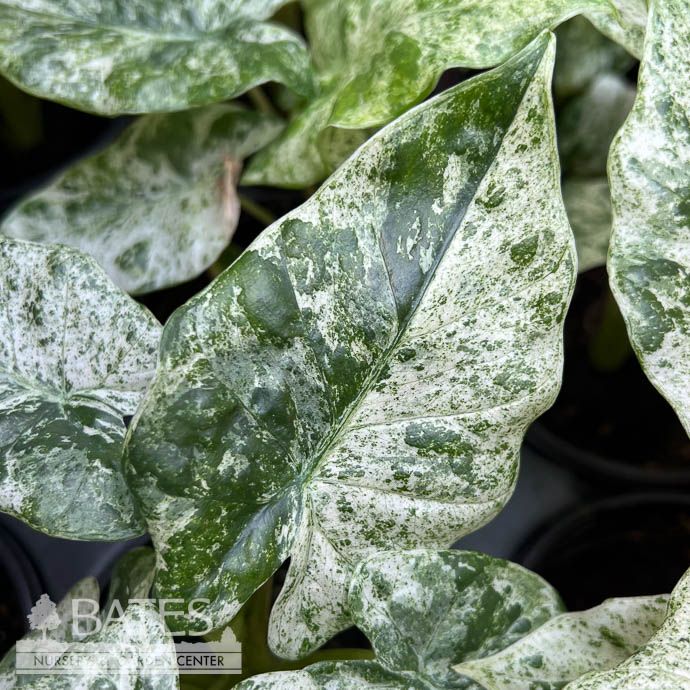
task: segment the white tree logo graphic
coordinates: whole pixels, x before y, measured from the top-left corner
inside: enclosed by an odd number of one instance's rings
[[[27,617],[32,630],[41,630],[43,635],[43,640],[47,639],[46,635],[48,630],[52,630],[58,627],[61,622],[57,612],[56,605],[51,600],[48,594],[43,594],[32,608],[30,613]]]

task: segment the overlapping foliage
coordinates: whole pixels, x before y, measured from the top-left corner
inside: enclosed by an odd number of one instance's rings
[[[119,539],[150,531],[157,554],[133,553],[114,576],[109,597],[127,601],[155,590],[160,597],[208,597],[215,626],[224,626],[288,557],[292,561],[268,628],[271,648],[289,658],[301,657],[353,622],[369,636],[376,659],[328,663],[246,681],[246,688],[570,688],[687,687],[688,575],[667,598],[612,599],[589,611],[564,613],[553,589],[516,565],[472,553],[438,551],[495,516],[509,497],[516,478],[519,448],[526,426],[554,400],[562,366],[562,325],[576,274],[574,233],[581,272],[608,261],[611,283],[644,370],[690,430],[690,257],[690,5],[684,0],[621,0],[548,0],[477,2],[438,0],[303,0],[307,42],[274,17],[283,0],[224,1],[0,0],[0,73],[29,92],[101,114],[144,113],[113,145],[63,172],[49,186],[21,202],[0,225],[0,507],[48,534],[85,539]],[[306,188],[338,170],[302,205],[268,227],[228,270],[176,312],[162,331],[154,318],[119,289],[138,294],[181,283],[206,270],[229,244],[240,214],[237,180],[248,156],[244,183]],[[112,639],[171,641],[162,621],[145,607],[129,607],[125,624]],[[271,80],[288,121],[226,101]],[[419,105],[449,67],[483,69],[499,65]],[[555,128],[551,90],[555,42],[548,30],[579,14],[559,30],[554,92],[559,114]],[[637,94],[629,77],[635,56],[643,59]],[[13,682],[11,654],[0,667],[3,681]],[[84,674],[84,687],[118,679]],[[33,687],[63,687],[48,677],[35,679]],[[151,686],[145,675],[116,687]],[[174,672],[159,687],[176,687]]]

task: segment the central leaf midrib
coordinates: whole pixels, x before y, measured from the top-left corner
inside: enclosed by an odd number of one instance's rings
[[[454,229],[449,232],[438,252],[438,258],[426,277],[406,316],[401,322],[394,338],[379,358],[379,363],[372,367],[372,371],[363,385],[360,393],[347,409],[341,420],[315,451],[313,456],[316,460],[302,478],[302,484],[306,489],[311,483],[324,461],[349,427],[348,423],[372,388],[406,332],[412,318],[416,313],[429,287],[435,279],[436,273],[465,218],[467,211],[475,201],[477,192],[486,177],[492,169],[501,150],[506,136],[512,127],[518,114],[521,110],[524,99],[532,85],[532,80],[541,66],[546,48],[537,62],[513,115],[494,150],[495,152],[483,173],[477,180],[470,200],[465,207]],[[381,244],[382,234],[379,232],[377,239],[382,262],[388,276],[390,272]],[[411,120],[417,114],[416,109],[411,111],[402,118]],[[394,292],[392,292],[393,301],[398,307]]]

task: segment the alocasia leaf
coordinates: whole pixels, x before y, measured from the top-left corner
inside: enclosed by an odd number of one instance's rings
[[[559,26],[556,32],[557,40],[557,50],[553,81],[555,95],[559,100],[571,97],[585,90],[596,77],[602,73],[625,74],[636,61],[623,47],[609,39],[592,26],[591,22],[582,16],[577,16]]]
[[[688,632],[690,628],[690,570],[683,577],[674,589],[669,602],[666,618],[656,634],[633,655],[612,670],[589,674],[567,685],[565,690],[660,690],[687,690],[690,680],[690,638]]]
[[[384,125],[430,93],[444,70],[450,67],[485,68],[501,63],[523,47],[543,29],[553,27],[579,12],[598,11],[615,22],[615,13],[609,0],[547,0],[478,2],[472,0],[365,0],[309,0],[305,3],[306,25],[321,86],[319,96],[299,112],[280,137],[251,161],[243,179],[245,184],[266,184],[290,187],[308,186],[322,180],[338,162],[329,143],[335,140],[337,149],[344,158],[364,138],[363,132],[343,132]]]
[[[121,471],[122,449],[125,433],[124,417],[133,414],[154,371],[161,327],[151,314],[114,286],[92,259],[70,248],[0,238],[0,436],[0,509],[51,535],[70,538],[115,540],[135,536],[144,531]]]
[[[286,0],[177,0],[173,3],[160,0],[36,0],[0,0],[0,73],[28,92],[79,108],[104,114],[162,112],[179,110],[229,99],[265,81],[278,81],[304,95],[311,94],[312,84],[308,54],[301,38],[286,28],[266,21]]]
[[[370,640],[376,655],[376,661],[354,661],[316,664],[296,673],[274,673],[256,677],[240,685],[243,690],[291,690],[304,680],[304,687],[337,689],[374,687],[438,689],[468,687],[467,681],[452,669],[452,665],[464,660],[481,658],[513,644],[563,610],[559,595],[540,577],[510,562],[473,552],[416,550],[378,554],[359,565],[352,579],[348,600],[354,621]]]
[[[42,242],[58,242],[76,247],[94,256],[118,286],[130,293],[142,293],[180,283],[197,275],[217,259],[232,237],[239,217],[239,204],[235,187],[243,159],[266,144],[280,131],[279,120],[231,105],[216,105],[180,113],[144,116],[132,125],[116,142],[100,153],[73,166],[45,189],[27,198],[4,220],[0,231],[8,236]]]
[[[563,181],[562,190],[563,199],[576,242],[578,261],[578,269],[581,273],[606,264],[612,218],[610,191],[607,178],[580,179],[574,178]]]
[[[8,690],[18,687],[30,690],[92,690],[103,688],[110,690],[175,690],[179,687],[175,648],[172,637],[153,604],[138,603],[130,605],[119,619],[105,626],[99,631],[73,642],[60,645],[49,653],[69,658],[69,672],[49,673],[41,675],[17,676],[25,680],[9,686]],[[36,639],[36,653],[43,651],[45,642]]]
[[[462,663],[454,667],[455,671],[473,679],[485,690],[558,690],[570,681],[590,672],[604,670],[614,667],[626,659],[653,636],[663,623],[668,605],[668,596],[611,599],[589,610],[562,614],[551,619],[512,645],[488,657]]]
[[[290,571],[272,616],[270,641],[281,655],[296,656],[312,650],[351,621],[345,607],[346,584],[355,564],[370,553],[397,547],[445,547],[495,516],[512,492],[524,429],[553,401],[559,385],[562,353],[562,321],[575,279],[574,247],[561,199],[550,90],[554,42],[546,33],[508,63],[446,92],[409,113],[376,135],[303,205],[272,225],[206,290],[177,311],[165,326],[157,375],[128,436],[129,475],[159,554],[156,590],[165,597],[207,596],[217,628],[229,621],[257,587],[291,555]]]
[[[686,0],[665,0],[652,3],[637,97],[633,110],[612,146],[609,167],[613,206],[613,228],[608,265],[611,287],[627,325],[632,344],[648,377],[674,408],[686,429],[690,432],[690,255],[690,93],[687,87],[690,82],[690,14]]]

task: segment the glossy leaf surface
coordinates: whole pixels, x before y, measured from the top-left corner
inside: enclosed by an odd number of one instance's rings
[[[350,624],[344,597],[353,565],[372,552],[403,546],[444,548],[490,519],[505,504],[515,481],[521,440],[526,426],[555,399],[561,372],[562,320],[575,277],[574,247],[561,200],[550,91],[554,41],[544,34],[515,59],[422,105],[377,134],[304,205],[269,227],[247,251],[205,291],[175,313],[166,326],[157,377],[133,426],[129,444],[130,475],[159,554],[158,591],[167,596],[208,596],[217,627],[228,621],[248,597],[290,555],[292,559],[286,583],[272,616],[270,642],[281,655],[298,657]]]
[[[652,4],[637,99],[629,117],[613,144],[609,165],[614,217],[608,268],[612,289],[627,325],[632,344],[648,377],[674,408],[686,430],[690,431],[690,236],[690,92],[687,87],[690,82],[690,14],[685,0],[666,0]]]

